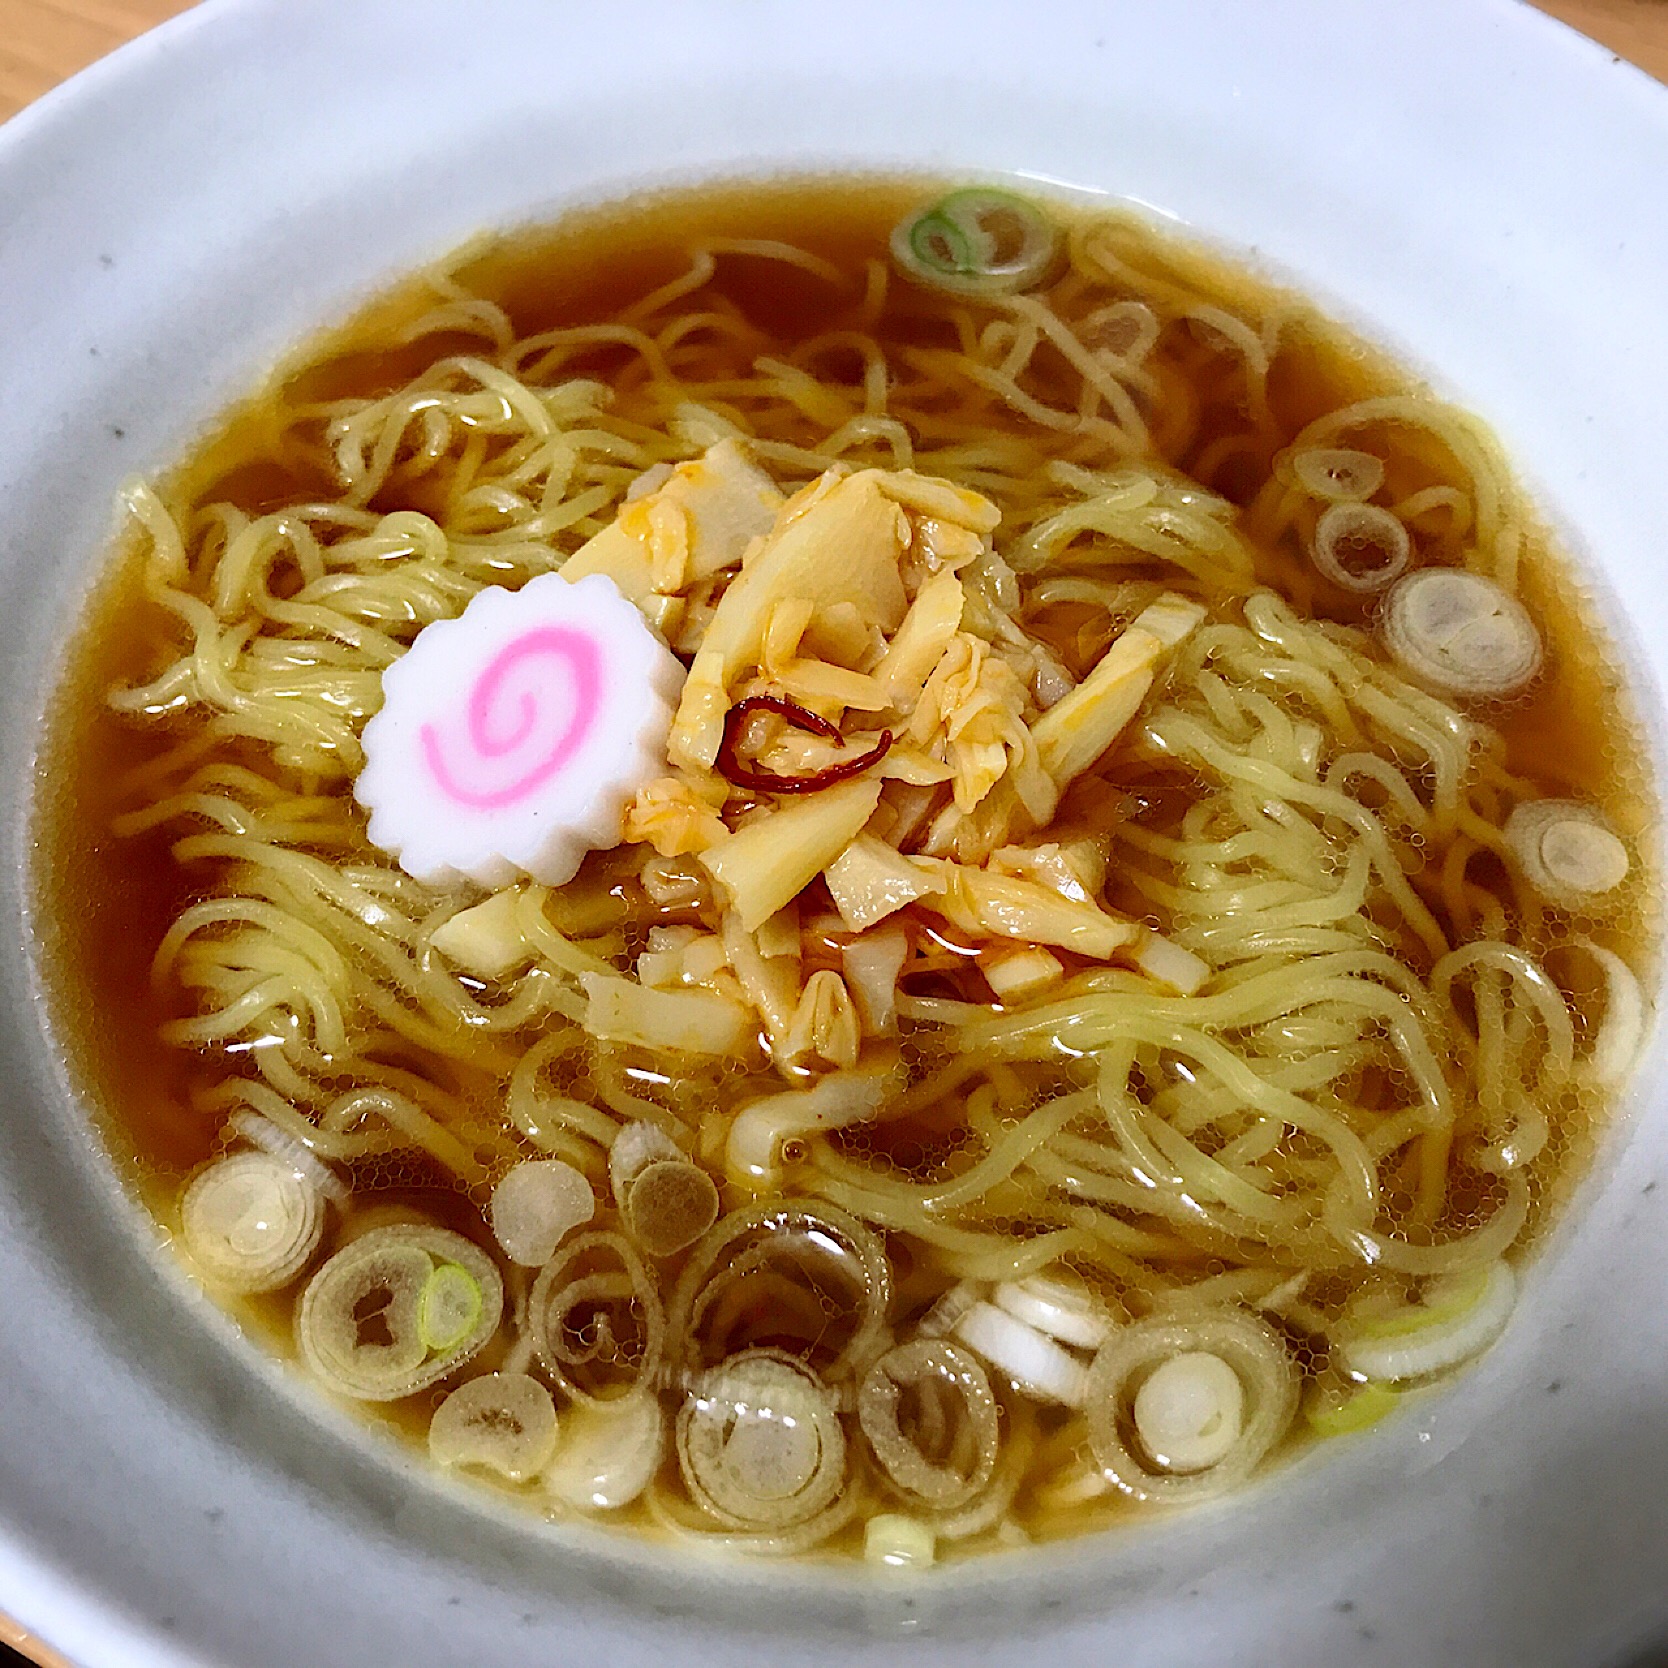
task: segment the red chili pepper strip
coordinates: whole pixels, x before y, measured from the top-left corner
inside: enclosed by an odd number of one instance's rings
[[[757,768],[740,758],[741,729],[749,716],[756,711],[769,711],[790,721],[795,727],[836,742],[843,739],[837,725],[784,696],[752,695],[735,704],[726,715],[722,741],[716,757],[716,768],[729,781],[744,788],[780,793],[811,792],[857,776],[884,758],[894,740],[891,730],[883,731],[876,745],[863,754],[824,767],[805,776],[788,776]]]

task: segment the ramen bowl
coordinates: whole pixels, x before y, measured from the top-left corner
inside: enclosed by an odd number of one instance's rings
[[[474,236],[653,186],[782,172],[878,171],[1011,178],[1123,200],[1291,283],[1490,423],[1586,576],[1654,738],[1662,733],[1668,611],[1655,570],[1668,511],[1659,393],[1667,385],[1668,93],[1509,0],[1129,8],[854,4],[814,21],[785,0],[650,6],[586,15],[525,0],[482,0],[465,19],[442,1],[213,0],[60,91],[0,133],[1,499],[0,777],[8,796],[5,907],[14,954],[0,1012],[8,1088],[0,1156],[0,1362],[0,1606],[76,1662],[274,1668],[443,1661],[642,1660],[666,1650],[691,1663],[1029,1660],[1318,1664],[1346,1660],[1536,1664],[1620,1662],[1668,1628],[1668,1400],[1660,1368],[1668,1124],[1653,1040],[1591,1174],[1533,1261],[1515,1322],[1477,1368],[1358,1439],[1326,1446],[1230,1500],[1123,1530],[913,1575],[807,1566],[712,1565],[659,1545],[537,1523],[432,1475],[273,1366],[200,1295],[116,1178],[63,1066],[53,1027],[97,1026],[98,1014],[48,1014],[30,955],[30,786],[61,654],[114,538],[111,505],[123,477],[164,469],[291,346],[396,277]]]

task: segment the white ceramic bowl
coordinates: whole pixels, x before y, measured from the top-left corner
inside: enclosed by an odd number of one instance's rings
[[[855,0],[816,9],[783,0],[649,0],[611,6],[520,0],[236,0],[188,14],[32,109],[0,134],[0,774],[6,799],[3,904],[14,955],[0,984],[5,1091],[0,1165],[0,1605],[84,1665],[366,1668],[439,1664],[887,1662],[907,1632],[919,1663],[1337,1664],[1594,1665],[1631,1660],[1668,1622],[1667,1187],[1668,1107],[1656,1049],[1598,1171],[1534,1270],[1508,1337],[1451,1391],[1221,1507],[1053,1550],[892,1583],[783,1567],[737,1574],[677,1567],[658,1553],[512,1519],[389,1452],[270,1369],[186,1283],[106,1169],[60,1077],[23,956],[26,781],[54,657],[110,536],[117,479],[166,464],[284,348],[382,282],[474,234],[655,181],[779,168],[883,166],[1018,173],[1131,198],[1287,275],[1488,418],[1596,578],[1646,707],[1662,716],[1668,603],[1657,579],[1667,531],[1668,92],[1512,0],[1048,0]]]

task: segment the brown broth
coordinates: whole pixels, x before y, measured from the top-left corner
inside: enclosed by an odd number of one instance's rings
[[[143,598],[132,554],[116,559],[71,654],[47,744],[36,828],[40,917],[57,1030],[116,1161],[153,1214],[171,1223],[181,1179],[217,1148],[217,1122],[188,1112],[191,1092],[243,1067],[218,1049],[192,1054],[161,1044],[157,1026],[186,1012],[179,991],[153,988],[147,971],[159,939],[194,892],[162,833],[117,840],[110,820],[131,804],[130,772],[185,731],[140,728],[108,711],[102,692],[152,673],[168,658],[168,625]],[[784,239],[859,278],[867,261],[884,260],[891,226],[928,193],[918,181],[800,181],[718,188],[589,213],[482,248],[452,269],[463,287],[504,307],[518,336],[613,316],[687,268],[686,248],[700,236]],[[1534,779],[1545,794],[1593,802],[1636,844],[1656,819],[1654,790],[1622,678],[1580,582],[1530,516],[1522,592],[1547,638],[1547,670],[1526,697],[1490,716],[1506,740],[1508,769]],[[281,411],[312,401],[382,395],[448,352],[479,349],[479,338],[431,336],[408,348],[386,345],[399,327],[433,304],[432,292],[415,279],[301,349],[269,384],[208,436],[167,485],[170,503],[235,502],[252,513],[337,492],[312,458],[275,442]],[[1169,324],[1157,352],[1170,382],[1188,384],[1200,421],[1165,459],[1191,473],[1242,505],[1253,505],[1269,474],[1269,457],[1211,457],[1216,441],[1243,426],[1229,359],[1206,328]],[[1404,372],[1298,306],[1270,373],[1270,398],[1285,440],[1316,415],[1370,395],[1413,387]],[[718,286],[728,301],[784,347],[840,326],[823,281],[777,263],[732,254],[721,259]],[[1156,242],[1145,253],[1150,273],[1184,281],[1218,306],[1256,318],[1293,303],[1262,280],[1207,255]],[[958,1147],[954,1122],[928,1112],[906,1124],[880,1126],[859,1146],[903,1174],[929,1174]],[[377,1170],[375,1205],[421,1205],[425,1215],[479,1233],[477,1208],[415,1164]],[[1261,547],[1259,575],[1330,619],[1360,624],[1367,606],[1315,578],[1294,547]],[[948,344],[942,310],[900,284],[874,334],[890,348]],[[1572,1107],[1558,1136],[1563,1156],[1538,1188],[1536,1221],[1571,1189],[1591,1154],[1596,1106]],[[1654,877],[1646,877],[1630,910],[1605,922],[1604,940],[1638,968],[1655,956]],[[1197,791],[1184,779],[1112,760],[1098,784],[1179,812]],[[267,1348],[289,1352],[293,1294],[234,1306]],[[1413,440],[1390,464],[1402,493],[1442,480],[1442,460]],[[944,994],[974,995],[982,987],[973,956],[944,929]],[[418,1439],[439,1393],[373,1413]],[[441,480],[378,495],[373,509],[432,508]],[[1093,1525],[1104,1511],[1087,1508],[1025,1523],[1039,1537]],[[606,380],[624,357],[605,347],[569,369]],[[1055,642],[1070,660],[1077,621],[1061,615]],[[1108,901],[1143,911],[1113,883]]]

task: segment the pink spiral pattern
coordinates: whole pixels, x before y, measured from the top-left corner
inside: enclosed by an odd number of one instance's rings
[[[498,810],[515,805],[537,792],[564,768],[591,729],[601,708],[603,655],[593,635],[557,625],[528,630],[503,645],[479,676],[469,693],[465,726],[444,737],[435,724],[425,724],[419,734],[425,760],[436,784],[452,802],[477,810]],[[563,723],[559,714],[568,689],[572,690],[572,709]]]

